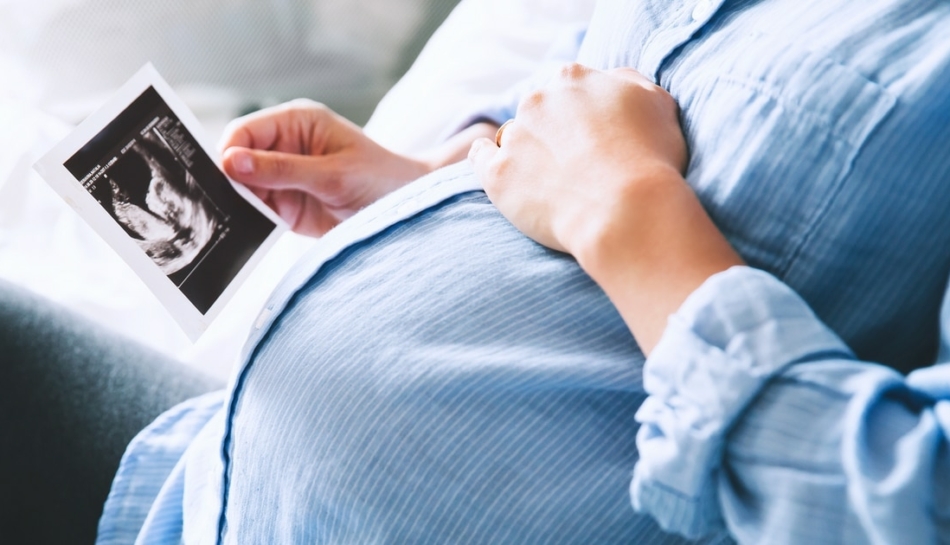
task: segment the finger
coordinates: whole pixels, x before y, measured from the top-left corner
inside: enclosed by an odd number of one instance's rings
[[[232,146],[225,151],[222,162],[225,171],[233,180],[254,188],[281,190],[282,189],[294,189],[317,195],[321,194],[321,189],[337,175],[327,157],[318,157],[264,150],[256,150]]]
[[[241,147],[259,149],[268,149],[277,138],[279,127],[279,121],[283,114],[275,108],[267,108],[238,118],[233,120],[226,126],[218,144],[219,152],[223,153],[229,147]]]
[[[639,72],[632,68],[628,67],[618,67],[606,71],[605,73],[618,77],[636,82],[642,84],[648,84],[653,85],[653,82]]]
[[[627,82],[632,83],[644,89],[654,92],[658,92],[666,97],[671,102],[670,106],[674,106],[674,112],[678,112],[678,107],[672,99],[668,92],[660,86],[639,72],[630,67],[622,67],[609,70],[604,73],[610,76],[619,78]]]
[[[513,123],[515,119],[509,119],[497,128],[495,135],[494,140],[496,147],[501,147],[501,145],[503,134],[507,127]]]
[[[289,102],[257,111],[233,120],[227,125],[219,142],[219,151],[223,153],[229,147],[243,147],[255,149],[272,149],[282,140],[281,135],[289,127],[297,126],[302,116],[322,115],[327,108],[321,104],[305,99],[298,99]]]
[[[496,173],[492,167],[493,162],[500,150],[493,141],[487,138],[479,138],[472,143],[469,152],[468,157],[472,164],[477,177],[482,182],[483,186],[492,182]]]

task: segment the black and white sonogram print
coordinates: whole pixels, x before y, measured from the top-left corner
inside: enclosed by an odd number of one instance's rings
[[[254,252],[276,227],[274,223],[239,195],[183,124],[154,89],[149,88],[64,164],[70,172],[161,270],[203,314],[207,311]]]
[[[167,143],[167,136],[163,135],[174,122],[168,118],[163,118],[140,137],[130,142],[129,147],[104,174],[98,188],[104,201],[112,200],[107,210],[167,276],[172,275],[193,264],[204,249],[217,243],[226,230],[227,217],[207,196]]]

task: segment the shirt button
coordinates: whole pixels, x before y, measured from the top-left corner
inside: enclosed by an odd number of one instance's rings
[[[714,6],[712,0],[700,0],[694,8],[691,15],[693,20],[699,22],[708,18],[714,10]]]
[[[261,329],[266,324],[268,319],[272,316],[274,309],[275,308],[271,306],[264,309],[259,315],[254,325],[255,329]]]

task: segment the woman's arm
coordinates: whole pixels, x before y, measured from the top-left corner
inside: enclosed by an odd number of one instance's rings
[[[566,66],[548,88],[530,94],[520,103],[514,122],[505,128],[501,148],[487,138],[476,141],[469,154],[492,202],[522,231],[546,246],[572,254],[588,274],[600,284],[624,318],[645,353],[649,353],[662,332],[667,316],[710,275],[742,262],[716,228],[681,175],[686,163],[686,148],[678,123],[678,107],[667,93],[630,68],[601,72],[575,64]]]
[[[664,527],[693,537],[725,527],[742,543],[938,543],[950,536],[950,365],[934,366],[905,377],[885,366],[857,361],[846,345],[814,315],[805,302],[789,287],[767,274],[743,266],[710,277],[673,316],[644,368],[644,384],[650,396],[636,415],[641,425],[637,438],[640,455],[630,492],[635,507],[652,514]]]
[[[374,142],[357,126],[320,104],[307,100],[296,100],[235,119],[227,128],[221,142],[223,168],[232,179],[247,186],[282,217],[299,234],[320,236],[357,211],[392,191],[440,167],[463,160],[473,139],[493,134],[497,127],[490,123],[476,123],[428,152],[415,156],[397,154]]]
[[[844,343],[821,323],[797,295],[773,277],[744,266],[710,220],[681,175],[686,155],[673,100],[662,90],[631,71],[598,72],[574,65],[565,69],[557,83],[524,99],[513,123],[504,130],[500,148],[488,140],[477,141],[469,154],[490,198],[515,226],[542,244],[572,254],[615,304],[648,357],[643,381],[650,396],[638,413],[640,458],[631,489],[633,503],[670,529],[695,537],[726,526],[742,542],[932,542],[948,533],[950,402],[946,386],[939,396],[937,385],[950,383],[946,367],[907,380],[885,367],[857,361]]]

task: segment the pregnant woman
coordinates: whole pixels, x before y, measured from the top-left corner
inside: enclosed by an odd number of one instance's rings
[[[265,307],[228,389],[181,404],[146,427],[130,445],[113,482],[99,528],[99,542],[274,543],[674,543],[701,536],[708,541],[888,541],[904,519],[902,540],[931,542],[946,529],[946,444],[939,391],[898,374],[931,365],[938,350],[940,301],[950,269],[950,201],[947,109],[950,50],[941,36],[950,15],[942,3],[748,2],[717,6],[607,0],[595,12],[578,59],[604,72],[572,64],[544,89],[499,112],[516,119],[491,143],[502,118],[473,125],[427,157],[405,158],[385,151],[324,107],[299,102],[253,115],[234,124],[225,142],[224,167],[234,179],[251,187],[300,232],[324,236],[319,246],[290,273]],[[18,347],[4,371],[3,430],[14,430],[2,465],[35,476],[6,493],[12,514],[21,505],[51,506],[79,470],[72,464],[100,430],[141,429],[159,406],[204,390],[168,370],[122,379],[140,366],[69,365],[71,357],[100,362],[115,351],[105,339],[87,350],[82,326],[54,325],[33,300],[9,294],[3,344]],[[75,380],[133,394],[104,400],[86,429],[61,423],[75,412],[94,412],[96,403],[65,402],[67,392],[90,395],[62,372],[37,373],[48,366],[88,369]],[[25,429],[27,400],[44,413],[63,409],[45,430]],[[64,448],[48,448],[43,439],[79,435]],[[838,338],[776,277],[796,289]],[[67,477],[48,486],[40,476],[54,469]],[[473,159],[408,181],[469,154]],[[773,376],[791,389],[764,389]],[[125,381],[158,389],[157,399]],[[52,351],[51,338],[74,341]],[[892,367],[857,363],[855,355]]]

